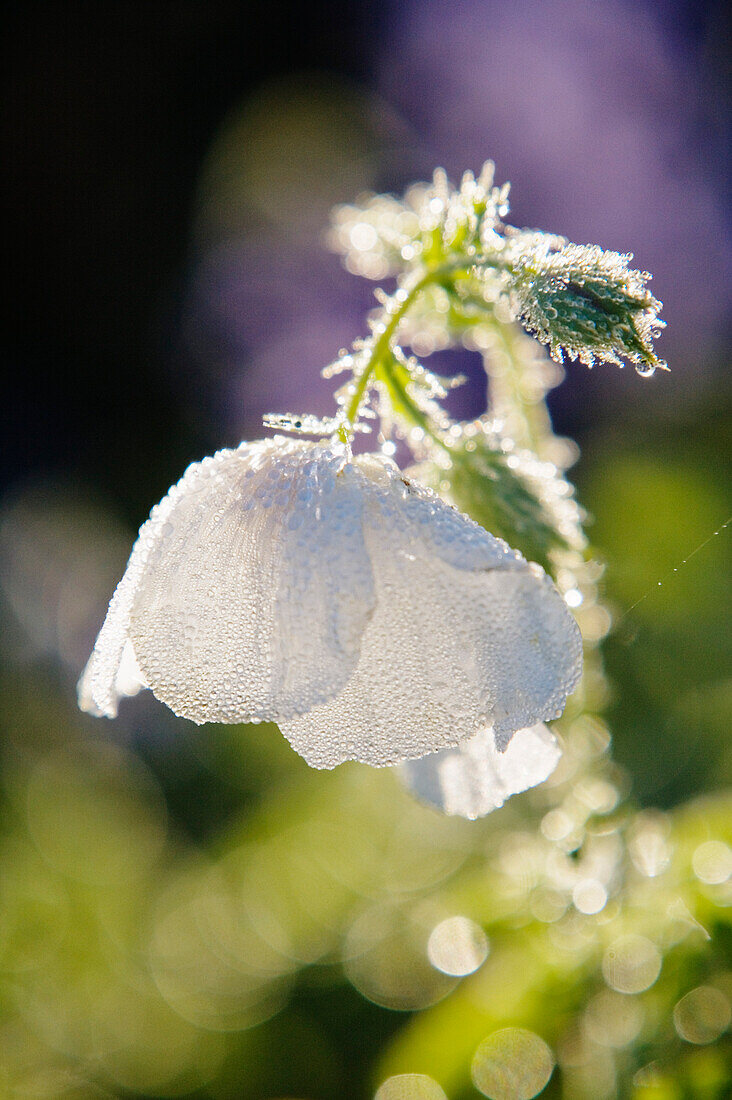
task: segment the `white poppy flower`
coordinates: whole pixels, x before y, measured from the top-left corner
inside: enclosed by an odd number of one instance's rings
[[[473,819],[481,817],[502,806],[506,799],[541,783],[553,773],[562,754],[557,739],[542,722],[529,728],[517,730],[503,753],[497,749],[492,729],[483,730],[453,749],[445,749],[405,763],[399,769],[403,783],[420,800],[446,813]]]
[[[491,726],[502,749],[517,730],[560,713],[581,672],[581,641],[574,619],[546,574],[425,488],[406,480],[395,465],[372,454],[350,458],[343,446],[277,438],[223,451],[189,467],[142,528],[79,686],[79,705],[92,713],[115,716],[120,697],[147,686],[177,714],[198,722],[274,721],[310,766],[330,768],[350,758],[382,767],[448,748]]]

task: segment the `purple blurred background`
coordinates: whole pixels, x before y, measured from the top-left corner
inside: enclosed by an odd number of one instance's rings
[[[515,181],[512,220],[636,255],[636,265],[654,272],[654,292],[664,300],[668,329],[660,347],[673,366],[673,379],[657,379],[654,389],[605,367],[590,380],[583,368],[572,369],[573,380],[551,399],[560,429],[578,433],[601,417],[692,399],[715,384],[723,343],[728,279],[724,205],[725,123],[714,53],[715,16],[694,26],[681,7],[572,0],[502,4],[480,0],[449,5],[439,2],[383,4],[372,44],[374,72],[360,85],[303,76],[278,81],[256,91],[220,132],[207,166],[220,185],[203,194],[202,222],[215,221],[216,242],[206,241],[195,273],[189,320],[204,374],[213,349],[227,379],[218,393],[217,417],[236,435],[257,435],[261,414],[271,410],[331,412],[330,391],[317,380],[317,369],[363,328],[369,292],[341,274],[322,252],[322,229],[330,202],[369,187],[397,190],[442,164],[455,179],[490,155],[497,162],[497,176]],[[472,384],[453,399],[455,412],[466,417],[483,411],[485,397],[475,357],[441,355],[438,370],[466,372]],[[230,212],[231,180],[220,186],[227,171],[240,181]],[[308,140],[322,154],[320,166],[308,156]],[[304,186],[289,166],[306,164]]]
[[[2,477],[11,484],[30,472],[71,474],[112,495],[135,522],[190,458],[260,432],[263,412],[331,412],[330,388],[318,370],[364,330],[373,288],[347,273],[323,247],[329,207],[370,188],[398,191],[442,163],[454,177],[492,156],[499,180],[513,181],[511,220],[635,254],[637,265],[652,271],[668,327],[659,344],[673,372],[644,383],[630,369],[569,367],[570,378],[551,398],[558,431],[583,437],[588,429],[632,415],[640,422],[670,408],[707,401],[721,389],[727,295],[725,197],[728,126],[724,84],[723,7],[717,3],[545,0],[310,4],[293,16],[287,5],[256,3],[30,3],[10,5],[5,127],[13,252],[10,400],[4,402]],[[472,384],[455,398],[460,416],[478,414],[485,399],[478,363],[464,353],[437,364],[441,370],[467,370]]]

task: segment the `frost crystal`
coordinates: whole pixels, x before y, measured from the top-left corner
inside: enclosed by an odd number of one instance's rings
[[[223,451],[191,466],[144,524],[79,686],[79,705],[92,713],[115,716],[120,696],[148,687],[176,713],[197,722],[276,721],[293,746],[312,766],[330,768],[350,758],[381,767],[449,748],[490,727],[501,750],[516,731],[560,713],[581,672],[581,642],[575,621],[547,575],[421,485],[406,479],[392,462],[370,454],[351,459],[345,446],[278,438]]]
[[[475,255],[481,248],[493,246],[497,240],[496,231],[508,210],[509,184],[494,187],[494,164],[487,160],[477,179],[471,171],[464,172],[459,189],[452,189],[443,170],[436,170],[431,184],[416,184],[409,188],[402,201],[390,195],[368,195],[357,205],[341,205],[334,210],[329,242],[333,250],[343,255],[349,272],[371,279],[380,280],[415,265],[434,261],[438,255],[449,254]]]

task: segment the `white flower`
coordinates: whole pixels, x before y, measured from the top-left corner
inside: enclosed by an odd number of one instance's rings
[[[554,771],[562,754],[557,739],[542,722],[534,726],[516,731],[503,753],[496,747],[491,729],[483,730],[453,749],[445,749],[405,763],[399,768],[404,785],[420,800],[447,813],[473,819],[483,816],[502,805],[510,795],[522,792],[546,780]]]
[[[148,687],[177,714],[198,722],[274,721],[310,766],[330,768],[350,758],[381,767],[449,748],[491,726],[499,748],[504,748],[515,731],[560,714],[581,673],[581,644],[578,628],[560,595],[543,572],[426,489],[406,479],[394,464],[371,454],[350,459],[343,446],[277,438],[222,451],[190,467],[143,526],[79,686],[79,706],[93,713],[114,716],[120,696]]]

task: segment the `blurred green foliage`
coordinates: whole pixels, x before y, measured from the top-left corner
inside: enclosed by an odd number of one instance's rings
[[[635,794],[643,801],[668,806],[709,785],[729,784],[732,779],[729,733],[732,728],[732,693],[729,672],[732,655],[729,527],[723,527],[732,512],[730,493],[730,410],[715,400],[691,415],[682,412],[669,422],[659,421],[588,444],[580,473],[580,496],[594,520],[588,531],[607,563],[606,588],[615,606],[615,630],[603,648],[607,669],[616,686],[609,716],[615,743],[615,757],[633,773]]]
[[[723,1100],[732,1079],[728,1031],[732,984],[732,800],[718,789],[729,779],[727,659],[724,598],[729,530],[702,545],[727,518],[721,469],[724,421],[715,407],[698,410],[693,420],[623,428],[587,444],[579,471],[580,495],[596,519],[590,534],[607,562],[606,584],[617,624],[605,647],[612,692],[613,764],[606,727],[585,701],[574,700],[557,726],[567,748],[558,772],[544,787],[516,798],[482,822],[444,818],[411,801],[393,773],[350,764],[327,774],[310,771],[272,727],[191,727],[143,696],[126,704],[118,724],[84,718],[74,707],[73,675],[53,652],[32,644],[12,607],[13,569],[3,570],[2,797],[0,908],[0,1092],[7,1096],[277,1098],[367,1100],[390,1075],[428,1074],[452,1100],[477,1100],[470,1067],[483,1041],[501,1029],[521,1028],[540,1036],[557,1062],[542,1096]],[[479,926],[488,936],[488,956],[473,974],[451,977],[429,962],[430,935],[455,914]],[[55,496],[61,523],[45,532],[49,560],[64,560],[69,548],[105,531],[106,514]],[[35,614],[55,622],[74,611],[74,592],[59,601],[42,575]],[[6,506],[1,529],[4,563],[20,544]]]

